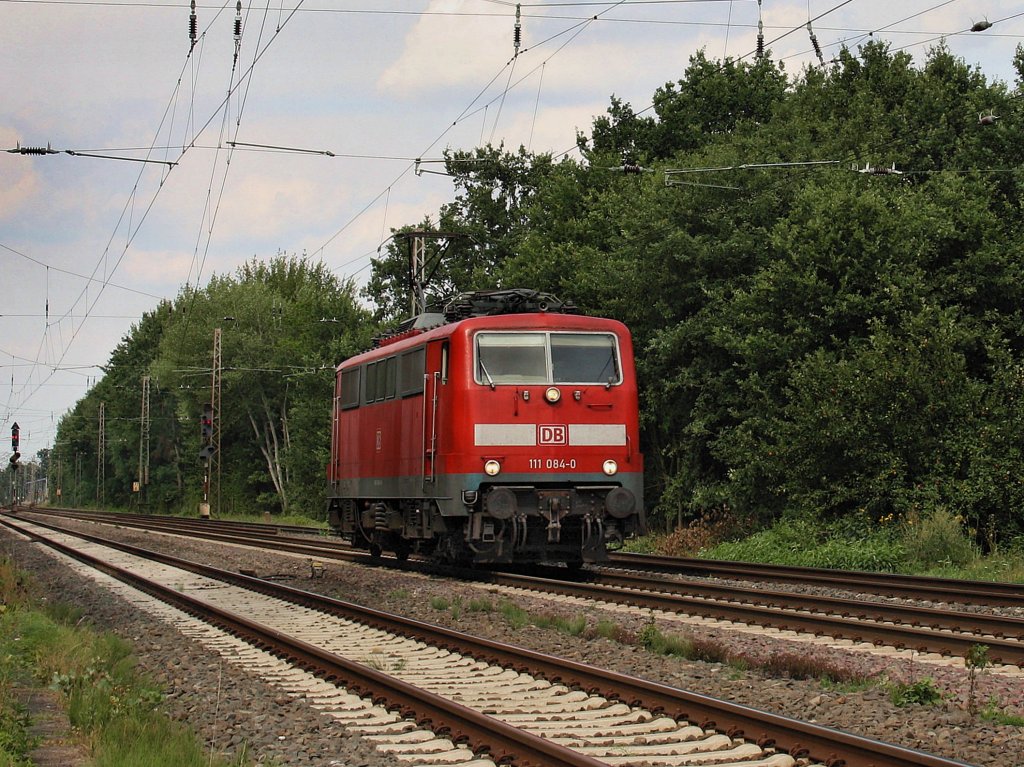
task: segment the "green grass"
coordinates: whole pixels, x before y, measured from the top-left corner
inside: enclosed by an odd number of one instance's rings
[[[672,535],[665,535],[652,542],[647,540],[643,546],[666,554],[772,564],[913,574],[958,579],[1024,583],[1024,541],[1018,540],[983,556],[961,518],[943,509],[936,509],[926,518],[912,517],[899,521],[889,518],[877,521],[859,517],[830,524],[807,518],[788,518],[778,521],[771,527],[739,540],[726,541],[697,552],[671,549]]]
[[[93,767],[126,767],[144,764],[148,767],[204,767],[249,764],[243,757],[231,762],[212,758],[185,726],[168,718],[159,708],[164,697],[158,686],[138,673],[130,645],[116,636],[78,626],[78,611],[64,606],[39,606],[26,584],[26,578],[7,562],[0,562],[0,595],[4,600],[0,618],[0,767],[27,765],[26,754],[33,744],[25,733],[26,715],[13,703],[12,688],[15,683],[52,687],[60,692],[72,725],[91,755]]]
[[[35,740],[27,733],[30,722],[27,714],[24,709],[15,699],[10,681],[3,678],[0,682],[0,767],[28,767],[31,763],[28,759],[28,754],[35,744]]]
[[[506,600],[502,600],[498,606],[498,610],[508,623],[514,629],[521,629],[531,624],[530,614],[524,609],[510,601]]]
[[[983,720],[990,722],[994,724],[1018,727],[1024,727],[1024,717],[1005,713],[997,700],[991,699],[981,710],[980,715]]]
[[[476,599],[471,599],[467,606],[468,612],[492,613],[495,609],[493,602],[488,598],[480,598]]]
[[[639,644],[649,651],[655,654],[691,659],[694,653],[694,646],[691,638],[662,633],[653,623],[647,623],[640,632],[638,638]]]
[[[898,571],[905,560],[905,551],[890,530],[859,530],[849,537],[823,527],[815,522],[804,520],[783,520],[766,530],[761,531],[742,540],[721,543],[700,554],[705,558],[788,565],[888,572]]]
[[[891,702],[898,707],[903,707],[911,705],[932,705],[941,702],[943,695],[932,678],[924,678],[910,683],[891,683],[887,685]]]
[[[625,631],[620,624],[610,620],[604,619],[600,619],[592,629],[592,635],[625,644],[626,643]]]
[[[830,690],[840,693],[853,693],[862,692],[873,688],[879,685],[880,681],[875,678],[865,678],[861,677],[852,679],[847,681],[837,681],[828,676],[820,678],[821,685],[825,689]]]
[[[585,616],[579,615],[571,617],[567,617],[555,614],[540,614],[531,616],[531,622],[539,628],[550,629],[573,636],[582,636],[587,626],[587,620]]]

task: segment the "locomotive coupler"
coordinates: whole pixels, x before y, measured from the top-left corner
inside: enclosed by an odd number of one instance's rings
[[[587,513],[584,517],[584,527],[583,538],[585,547],[591,546],[590,541],[594,540],[598,545],[604,538],[604,524],[602,519],[591,514]]]
[[[539,501],[539,510],[548,522],[547,529],[548,543],[559,543],[561,534],[561,520],[571,509],[570,491],[543,491],[538,493]]]

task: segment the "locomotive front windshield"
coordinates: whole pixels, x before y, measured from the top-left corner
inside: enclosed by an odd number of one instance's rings
[[[622,382],[615,336],[607,333],[535,332],[480,332],[476,338],[476,381],[482,384],[616,384]]]

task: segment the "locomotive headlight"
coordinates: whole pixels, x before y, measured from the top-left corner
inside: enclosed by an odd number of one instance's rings
[[[484,466],[484,470],[487,475],[492,477],[498,475],[501,469],[500,463],[496,460],[491,459],[485,462]]]
[[[611,476],[615,475],[618,469],[617,462],[613,460],[609,459],[603,463],[603,470],[606,475]]]
[[[545,398],[548,402],[553,404],[558,402],[561,398],[561,394],[560,390],[556,387],[553,386],[546,389],[545,394]]]

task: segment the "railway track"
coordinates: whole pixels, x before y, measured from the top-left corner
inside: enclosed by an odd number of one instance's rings
[[[731,764],[764,767],[803,765],[898,767],[952,767],[961,763],[835,731],[547,655],[516,648],[309,593],[86,535],[45,529],[25,521],[5,518],[3,522],[53,547],[220,626],[323,678],[339,680],[352,692],[373,702],[373,714],[358,715],[350,694],[339,709],[358,729],[396,752],[429,738],[466,743],[463,763],[478,764],[482,754],[492,762],[530,765],[665,764]],[[338,691],[322,693],[333,706],[339,699]]]
[[[1024,588],[1019,584],[949,579],[910,575],[721,561],[618,552],[610,555],[610,563],[624,569],[653,571],[662,574],[693,575],[742,580],[765,581],[818,585],[834,588],[841,584],[844,589],[882,596],[887,596],[927,601],[1024,608]]]
[[[797,632],[945,656],[964,657],[978,644],[986,645],[991,662],[1024,668],[1024,619],[977,612],[814,595],[667,578],[661,571],[651,574],[597,568],[588,573],[590,581],[581,582],[497,572],[451,571],[454,575],[506,587],[619,604]],[[423,571],[423,564],[374,559],[328,537],[291,536],[275,526],[220,523],[165,517],[152,517],[84,512],[75,517],[238,544],[264,546],[320,558],[337,558]],[[1002,592],[1002,602],[1011,603],[1011,591],[1003,584],[992,584],[989,595]],[[932,598],[939,587],[938,579],[926,579],[925,599]],[[647,558],[618,555],[614,561],[653,563]],[[990,584],[975,584],[973,591],[981,592]]]

